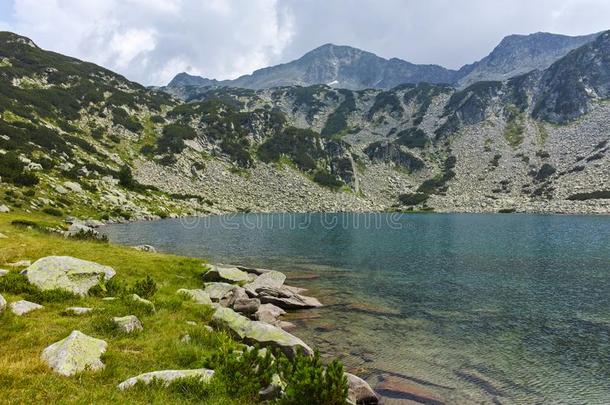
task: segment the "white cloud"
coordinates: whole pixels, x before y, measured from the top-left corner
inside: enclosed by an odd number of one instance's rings
[[[39,46],[100,64],[144,84],[165,84],[176,74],[183,71],[219,79],[232,78],[272,64],[289,61],[322,44],[330,42],[349,45],[374,52],[385,57],[397,57],[417,63],[435,63],[455,68],[485,56],[507,34],[546,31],[576,35],[609,29],[610,0],[470,0],[457,3],[451,0],[210,0],[0,0],[0,27],[32,38]],[[5,12],[12,1],[12,13]]]

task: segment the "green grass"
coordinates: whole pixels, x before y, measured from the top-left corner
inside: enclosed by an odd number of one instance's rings
[[[149,276],[157,282],[158,290],[152,299],[158,310],[153,314],[127,300],[104,301],[99,297],[81,298],[49,294],[42,309],[18,318],[7,310],[0,317],[0,383],[3,403],[156,403],[201,402],[201,397],[185,396],[180,391],[152,387],[119,392],[115,386],[125,379],[141,373],[155,370],[203,367],[206,357],[240,346],[223,332],[209,332],[187,325],[186,320],[196,321],[200,325],[206,324],[211,316],[211,309],[181,299],[175,292],[180,288],[199,288],[203,260],[163,254],[140,252],[127,247],[84,241],[74,241],[36,230],[12,225],[11,221],[27,221],[52,226],[60,225],[58,218],[38,213],[13,213],[0,215],[0,232],[9,237],[0,243],[0,265],[24,259],[34,260],[49,255],[68,255],[112,266],[117,272],[116,279],[130,285]],[[108,350],[103,358],[106,368],[101,372],[85,372],[76,377],[66,378],[53,373],[39,358],[44,347],[66,337],[74,328],[108,342]],[[107,322],[114,316],[123,316],[129,314],[138,315],[144,326],[144,331],[134,335],[125,335],[116,332]],[[240,399],[227,396],[226,392],[217,392],[212,388],[206,390],[206,403],[240,403]],[[80,316],[63,316],[64,308],[75,305],[95,308],[92,313]],[[13,289],[12,292],[0,291],[8,302],[31,298],[31,292]],[[189,344],[180,343],[180,338],[186,332],[198,337]],[[10,274],[11,278],[18,279],[17,274]]]

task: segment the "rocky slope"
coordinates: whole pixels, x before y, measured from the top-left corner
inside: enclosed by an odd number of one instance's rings
[[[479,82],[460,91],[446,85],[426,84],[397,86],[389,90],[351,90],[320,86],[290,86],[258,90],[235,88],[205,88],[189,93],[190,104],[144,88],[99,67],[39,49],[26,38],[7,33],[0,36],[0,102],[3,110],[0,131],[2,201],[5,205],[81,216],[91,213],[103,219],[154,218],[159,216],[247,211],[266,212],[424,210],[482,212],[514,211],[610,213],[609,122],[608,83],[610,33],[605,33],[541,71],[536,71],[502,82]]]
[[[209,79],[182,73],[178,74],[164,89],[174,94],[188,98],[188,94],[204,87],[234,87],[252,89],[261,89],[285,86],[309,86],[323,84],[336,88],[358,90],[370,88],[389,89],[404,83],[449,83],[462,89],[478,81],[505,80],[535,70],[543,70],[572,50],[594,40],[599,34],[594,34],[574,37],[548,33],[535,33],[528,35],[512,35],[505,37],[489,55],[479,61],[464,66],[458,70],[447,69],[437,65],[418,65],[396,58],[387,60],[372,53],[347,46],[341,46],[326,44],[309,52],[299,59],[286,63],[261,69],[233,80],[221,80]]]

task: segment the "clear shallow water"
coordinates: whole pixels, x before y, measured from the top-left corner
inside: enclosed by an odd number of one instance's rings
[[[212,261],[276,268],[289,274],[290,284],[307,287],[328,306],[322,309],[290,315],[300,328],[293,332],[329,356],[340,356],[349,368],[363,375],[387,397],[386,403],[415,401],[431,403],[541,403],[610,404],[610,217],[582,216],[440,214],[424,215],[362,215],[352,214],[300,215],[249,214],[196,220],[168,220],[109,226],[104,229],[113,241],[128,244],[149,243],[164,251],[206,258]]]

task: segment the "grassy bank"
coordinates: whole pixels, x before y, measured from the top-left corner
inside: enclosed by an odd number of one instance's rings
[[[248,378],[239,381],[219,374],[210,384],[174,384],[169,389],[154,385],[119,392],[116,387],[122,380],[146,372],[168,369],[214,368],[219,358],[226,358],[231,351],[244,348],[223,331],[209,331],[202,327],[209,323],[213,310],[209,307],[196,304],[175,293],[179,288],[201,288],[201,276],[205,269],[202,260],[157,253],[149,253],[108,243],[67,239],[60,235],[42,231],[36,227],[16,226],[15,221],[30,221],[41,227],[59,228],[63,226],[60,219],[42,214],[14,212],[0,215],[0,232],[9,238],[0,239],[0,268],[10,269],[13,274],[0,279],[0,292],[9,303],[21,299],[28,299],[30,292],[17,288],[7,277],[19,281],[21,267],[11,268],[7,264],[22,260],[33,260],[50,255],[67,255],[111,266],[117,271],[116,280],[128,288],[149,276],[155,280],[158,290],[151,299],[157,308],[155,313],[126,299],[109,301],[93,296],[82,298],[72,296],[50,295],[39,297],[44,308],[17,318],[8,308],[0,316],[0,384],[3,403],[166,403],[203,402],[211,404],[248,403],[255,401],[259,387]],[[106,366],[102,372],[85,372],[74,377],[63,377],[52,372],[40,358],[41,351],[49,345],[64,338],[75,329],[91,336],[105,340],[109,347],[102,359]],[[115,330],[109,321],[114,316],[123,316],[129,314],[138,316],[145,328],[141,333],[125,335]],[[64,309],[71,306],[92,307],[95,311],[81,316],[64,315]],[[187,344],[180,340],[187,333],[192,340]],[[198,326],[191,326],[186,321],[194,321]]]

